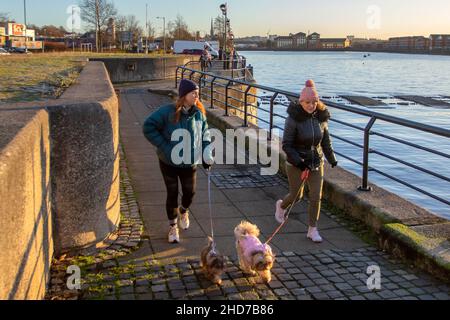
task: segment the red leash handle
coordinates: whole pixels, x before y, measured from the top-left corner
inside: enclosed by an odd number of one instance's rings
[[[301,175],[300,178],[301,176],[301,181],[304,182],[308,180],[311,172],[310,171],[309,169],[304,170],[306,171],[302,171]]]

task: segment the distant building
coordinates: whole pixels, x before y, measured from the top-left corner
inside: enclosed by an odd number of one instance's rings
[[[429,50],[429,39],[422,36],[406,36],[404,37],[397,37],[389,38],[389,42],[388,47],[390,50],[399,51],[425,51]]]
[[[6,28],[1,26],[0,27],[0,47],[5,47],[6,45]]]
[[[433,34],[429,36],[429,49],[432,51],[450,51],[450,34]]]
[[[275,37],[276,47],[279,48],[292,48],[293,46],[293,38],[289,36],[280,36],[276,38]]]
[[[319,49],[321,48],[320,41],[320,34],[319,34],[315,32],[307,36],[306,40],[308,49]]]
[[[5,23],[0,29],[0,46],[8,47],[12,48],[31,49],[37,49],[41,50],[43,47],[42,41],[36,41],[35,30],[27,29],[24,24],[14,23]]]
[[[350,45],[352,49],[359,50],[366,50],[368,51],[373,50],[384,50],[388,49],[388,47],[389,41],[387,40],[374,39],[356,38],[351,38],[350,41]]]
[[[346,38],[324,38],[320,39],[320,44],[322,49],[341,49],[350,47],[350,40]]]
[[[242,43],[237,43],[236,45],[235,43],[235,48],[237,49],[250,48],[254,49],[258,48],[258,44],[254,43],[250,43],[246,44]]]
[[[298,48],[306,48],[306,34],[302,32],[300,32],[296,34],[292,34],[292,33],[288,36],[280,36],[273,39],[276,43],[276,47],[279,48],[289,48],[293,49]]]
[[[298,32],[300,33],[289,35],[292,37],[293,41],[293,47],[296,48],[306,48],[306,44],[307,42],[306,38],[306,34],[302,32]]]
[[[235,42],[246,43],[258,43],[265,42],[268,40],[267,37],[257,36],[248,36],[250,37],[245,37],[237,38],[236,37]]]

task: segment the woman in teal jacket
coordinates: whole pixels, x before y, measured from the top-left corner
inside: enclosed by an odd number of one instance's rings
[[[179,227],[186,231],[189,227],[189,208],[192,204],[196,189],[197,164],[202,164],[205,169],[209,170],[213,162],[212,153],[208,147],[211,142],[205,108],[199,100],[199,88],[195,83],[189,80],[183,79],[179,86],[179,98],[176,103],[163,106],[149,116],[144,123],[143,132],[146,138],[156,147],[161,171],[166,185],[167,193],[166,210],[170,225],[168,239],[170,243],[179,243]],[[180,207],[178,203],[178,181],[180,181],[183,195]]]

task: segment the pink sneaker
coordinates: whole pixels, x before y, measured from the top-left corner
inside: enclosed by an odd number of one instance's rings
[[[284,223],[285,219],[286,210],[281,208],[281,206],[283,202],[283,200],[278,200],[276,204],[276,208],[275,217],[276,221],[281,224]]]
[[[311,240],[315,243],[319,243],[323,242],[323,240],[319,233],[317,228],[315,227],[309,227],[308,234],[307,233],[307,238]]]

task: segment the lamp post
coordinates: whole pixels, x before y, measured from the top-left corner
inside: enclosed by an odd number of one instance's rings
[[[148,22],[148,4],[146,4],[146,45],[145,43],[146,47],[145,52],[147,54],[149,53],[148,46],[149,29]]]
[[[75,44],[74,40],[75,42],[74,35],[74,7],[72,4],[72,49],[74,53],[75,51]]]
[[[165,21],[165,17],[157,17],[157,19],[162,19],[163,21],[164,26],[163,27],[163,40],[164,54],[166,51],[166,36],[165,25],[166,27]]]
[[[227,14],[227,3],[223,4],[221,4],[220,7],[221,11],[225,18],[224,29],[224,49],[223,53],[226,57],[227,41],[227,25],[228,21]],[[224,60],[226,60],[225,58]]]
[[[24,20],[25,30],[24,28],[25,34],[25,52],[28,53],[28,49],[27,36],[27,19],[26,4],[26,0],[24,0]]]

